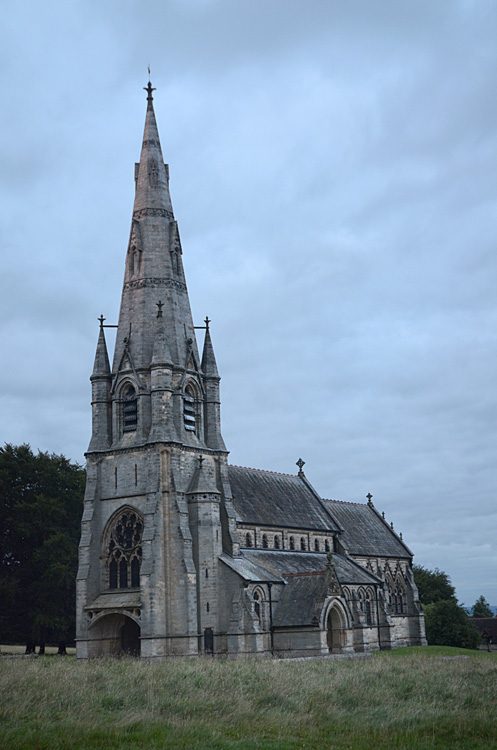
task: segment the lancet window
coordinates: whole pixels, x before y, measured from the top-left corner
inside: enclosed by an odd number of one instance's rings
[[[127,507],[114,518],[106,535],[106,553],[108,584],[109,589],[122,589],[140,586],[140,569],[142,554],[142,541],[143,523],[140,514]]]
[[[196,409],[196,402],[194,390],[191,386],[187,386],[183,398],[183,416],[185,429],[190,432],[195,432],[197,424]]]
[[[132,385],[127,385],[123,392],[123,404],[122,408],[123,418],[123,431],[126,432],[136,431],[138,418],[138,406],[136,392]]]

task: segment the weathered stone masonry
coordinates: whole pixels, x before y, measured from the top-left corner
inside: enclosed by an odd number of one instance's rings
[[[298,475],[284,475],[231,466],[221,432],[219,376],[207,318],[201,359],[183,270],[181,241],[170,198],[168,165],[164,164],[149,82],[147,89],[147,109],[140,161],[135,168],[135,195],[112,369],[106,346],[104,318],[101,322],[92,377],[92,434],[87,454],[87,477],[77,579],[77,654],[79,659],[125,652],[152,658],[208,653],[229,654],[319,655],[425,643],[423,619],[412,575],[412,553],[369,501],[367,505],[322,500],[307,479],[300,460]]]

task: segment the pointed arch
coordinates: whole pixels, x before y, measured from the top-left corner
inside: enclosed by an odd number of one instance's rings
[[[105,562],[105,588],[114,589],[138,588],[140,584],[140,570],[142,554],[143,517],[136,509],[128,505],[121,508],[113,514],[107,523],[103,535],[103,558]]]

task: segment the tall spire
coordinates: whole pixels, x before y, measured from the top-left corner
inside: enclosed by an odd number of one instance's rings
[[[140,161],[135,168],[135,193],[130,235],[127,254],[123,290],[114,358],[113,373],[117,378],[125,352],[129,350],[137,371],[150,367],[153,351],[157,300],[162,299],[164,304],[162,312],[170,355],[175,366],[184,368],[191,349],[195,359],[199,362],[194,330],[181,257],[181,246],[177,224],[174,219],[173,210],[169,190],[169,170],[164,162],[153,103],[153,87],[150,80],[145,88],[147,95],[147,106]]]

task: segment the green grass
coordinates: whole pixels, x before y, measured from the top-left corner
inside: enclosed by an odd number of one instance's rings
[[[183,659],[152,663],[121,659],[77,663],[74,658],[0,659],[0,748],[68,749],[169,748],[200,750],[246,750],[259,747],[268,750],[318,749],[323,750],[418,750],[428,748],[467,748],[474,750],[495,746],[497,739],[497,707],[494,695],[497,683],[497,656],[481,652],[470,659],[446,659],[461,653],[459,649],[424,648],[384,652],[366,660],[310,661]]]

